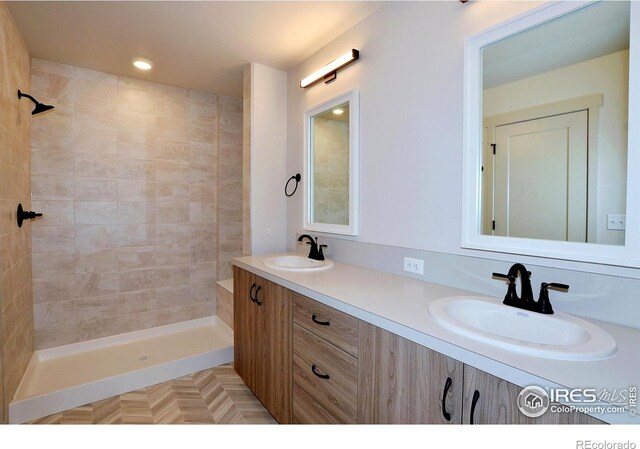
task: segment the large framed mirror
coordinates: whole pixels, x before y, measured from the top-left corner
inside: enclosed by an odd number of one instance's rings
[[[465,104],[462,247],[466,248],[632,267],[640,267],[640,100],[637,80],[640,73],[640,3],[625,1],[561,2],[548,4],[469,38],[465,41]]]
[[[304,206],[304,230],[347,235],[358,235],[358,181],[359,147],[359,96],[357,90],[352,90],[311,109],[304,114],[305,129]]]

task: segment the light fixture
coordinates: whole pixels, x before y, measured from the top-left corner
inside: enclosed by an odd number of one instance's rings
[[[32,96],[28,94],[22,93],[19,89],[18,91],[18,99],[25,97],[31,100],[35,105],[34,109],[33,109],[31,115],[35,115],[54,109],[54,106],[48,105],[41,103],[38,101]]]
[[[142,58],[136,58],[132,59],[132,64],[138,69],[146,71],[151,69],[152,67],[152,63],[150,60]]]
[[[334,80],[337,75],[337,71],[359,59],[359,52],[357,49],[353,49],[323,67],[300,81],[300,88],[306,88],[322,80],[326,83]]]
[[[339,108],[332,110],[332,112],[333,114],[338,115],[342,115],[344,112],[344,110]]]

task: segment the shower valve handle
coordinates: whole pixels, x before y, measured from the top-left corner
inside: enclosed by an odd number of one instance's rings
[[[24,211],[21,204],[19,204],[17,210],[17,223],[19,228],[21,228],[24,220],[32,220],[39,217],[41,217],[44,215],[42,213],[38,213],[33,211]]]

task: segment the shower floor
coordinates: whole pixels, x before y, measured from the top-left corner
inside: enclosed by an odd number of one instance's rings
[[[159,383],[230,362],[233,358],[233,333],[217,316],[213,316],[104,338],[36,351],[33,356],[13,400],[9,405],[9,423],[21,423]]]

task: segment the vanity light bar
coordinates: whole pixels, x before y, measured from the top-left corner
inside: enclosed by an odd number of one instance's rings
[[[336,78],[337,71],[359,59],[359,52],[357,49],[353,49],[323,67],[300,81],[300,88],[306,88],[322,80],[329,82]]]

